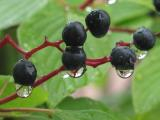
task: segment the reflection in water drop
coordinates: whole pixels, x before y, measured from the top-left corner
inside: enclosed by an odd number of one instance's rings
[[[147,55],[147,53],[149,52],[145,51],[136,50],[137,59],[140,60],[144,59]]]
[[[107,4],[115,4],[117,1],[118,0],[106,0]]]
[[[30,96],[30,95],[32,92],[32,87],[30,86],[25,86],[17,84],[15,84],[16,88],[16,92],[19,97],[25,98],[29,96]]]
[[[86,71],[86,67],[81,67],[80,69],[73,71],[71,71],[67,72],[69,76],[76,78],[78,78],[82,76]]]
[[[131,77],[134,72],[135,71],[131,69],[129,70],[116,70],[117,73],[119,77],[126,79],[127,78]]]

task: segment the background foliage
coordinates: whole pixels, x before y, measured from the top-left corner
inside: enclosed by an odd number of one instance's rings
[[[102,103],[86,98],[75,99],[66,96],[70,95],[79,88],[84,86],[90,83],[95,84],[100,87],[104,87],[108,74],[107,72],[111,64],[102,65],[95,69],[88,67],[86,73],[83,77],[76,79],[71,78],[63,79],[63,73],[51,79],[43,85],[35,89],[30,97],[26,99],[21,99],[19,98],[9,103],[0,106],[0,108],[19,107],[44,107],[56,110],[53,117],[51,118],[44,114],[21,114],[13,113],[12,115],[14,119],[45,120],[51,119],[56,120],[94,120],[98,119],[105,120],[126,120],[130,119],[137,120],[156,120],[159,116],[159,112],[160,98],[159,94],[160,90],[159,83],[160,85],[160,75],[159,71],[160,67],[159,61],[160,57],[159,52],[159,42],[158,40],[155,48],[149,52],[147,58],[137,65],[136,72],[132,81],[132,88],[130,93],[126,94],[121,98],[117,100],[116,107],[118,110],[113,107],[115,105],[105,105]],[[69,22],[77,20],[81,22],[85,25],[84,21],[88,11],[81,11],[77,8],[79,4],[83,3],[83,0],[16,0],[0,0],[0,34],[1,38],[5,36],[5,34],[11,34],[14,39],[26,50],[29,50],[37,46],[43,42],[45,35],[52,41],[61,40],[61,33],[65,25]],[[119,0],[116,4],[112,5],[102,4],[96,3],[92,6],[94,10],[99,8],[108,11],[111,17],[112,26],[116,27],[133,28],[135,29],[142,26],[146,26],[156,32],[160,31],[160,18],[153,15],[154,8],[152,4],[152,0]],[[132,36],[125,33],[111,33],[101,39],[95,39],[88,31],[88,37],[85,46],[85,50],[89,58],[95,58],[109,55],[116,42],[120,40],[128,41],[132,40]],[[9,82],[4,92],[0,97],[1,98],[15,91],[13,80],[11,75],[12,67],[17,60],[21,58],[21,56],[17,54],[15,50],[9,46],[7,46],[0,50],[0,74],[1,72],[0,81],[0,86],[2,86],[5,80]],[[61,65],[61,53],[55,49],[51,48],[47,48],[32,56],[31,61],[36,65],[38,72],[38,76],[41,76],[51,71]],[[66,10],[66,4],[72,7]]]

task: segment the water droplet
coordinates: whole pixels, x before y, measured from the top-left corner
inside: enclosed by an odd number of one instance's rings
[[[144,59],[147,55],[148,52],[146,51],[136,50],[137,59],[140,60]]]
[[[107,4],[111,4],[109,5],[114,4],[118,1],[116,0],[106,0]]]
[[[119,77],[126,79],[127,78],[131,77],[134,72],[135,71],[131,69],[129,70],[116,70],[117,73]]]
[[[22,98],[26,98],[26,97],[30,96],[30,95],[32,92],[32,86],[25,86],[17,84],[15,85],[16,87],[16,92],[18,96]]]
[[[81,67],[80,69],[72,71],[67,72],[67,74],[71,77],[78,78],[82,76],[86,71],[86,67]]]

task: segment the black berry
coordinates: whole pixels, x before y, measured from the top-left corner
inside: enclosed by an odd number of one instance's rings
[[[160,12],[160,0],[153,0],[153,3],[156,9],[156,10]]]
[[[149,29],[142,27],[143,28],[139,28],[133,35],[133,40],[134,44],[136,47],[137,48],[141,50],[150,50],[155,45],[156,39],[154,35]]]
[[[84,43],[87,37],[87,36],[84,26],[79,22],[72,22],[68,24],[67,24],[64,29],[62,33],[62,37],[67,46],[82,46]]]
[[[136,55],[134,51],[130,49],[128,48],[130,47],[123,46],[119,46],[121,47],[117,47],[112,50],[111,57],[111,63],[115,68],[119,70],[123,70],[134,69],[134,65],[136,61]]]
[[[66,48],[63,54],[62,58],[62,62],[66,69],[69,70],[78,70],[80,68],[85,66],[86,56],[85,52],[84,52],[83,48],[73,47],[69,47],[67,48]]]
[[[16,64],[13,69],[13,76],[15,83],[26,86],[33,85],[33,84],[35,80],[37,75],[37,71],[34,65],[30,62],[26,60],[22,59],[23,60],[19,60]]]
[[[98,38],[102,37],[108,32],[110,24],[110,17],[107,12],[106,12],[103,10],[95,10],[93,11],[87,15],[87,17],[85,19],[86,24],[88,28],[92,34],[94,36]]]

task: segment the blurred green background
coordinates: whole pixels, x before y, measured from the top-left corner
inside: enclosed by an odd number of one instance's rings
[[[47,120],[51,119],[56,120],[94,120],[98,119],[105,120],[159,120],[160,116],[160,86],[159,88],[160,80],[160,66],[159,62],[160,58],[159,49],[160,44],[157,37],[156,46],[150,51],[146,58],[137,65],[134,73],[133,78],[127,80],[121,79],[115,74],[114,70],[110,64],[104,64],[95,69],[96,68],[87,67],[87,71],[83,77],[75,79],[71,78],[63,78],[64,73],[60,74],[46,82],[41,86],[33,90],[32,94],[29,98],[23,99],[19,98],[6,104],[0,106],[0,108],[23,107],[34,107],[41,108],[56,109],[56,110],[52,118],[45,114],[30,113],[0,113],[0,120],[15,120],[19,119],[36,120]],[[25,50],[29,50],[37,46],[43,42],[46,35],[50,41],[54,41],[62,39],[61,34],[64,27],[68,22],[75,21],[81,21],[85,26],[85,17],[88,13],[87,9],[103,9],[107,11],[111,18],[111,27],[135,29],[144,26],[150,29],[154,32],[160,32],[160,18],[158,14],[155,10],[151,0],[118,0],[114,5],[108,5],[106,1],[100,0],[95,0],[92,6],[88,7],[86,10],[82,11],[77,8],[85,1],[83,0],[0,0],[0,38],[3,39],[6,34],[10,34],[15,41]],[[132,41],[132,35],[125,33],[118,33],[110,32],[104,37],[100,39],[95,38],[88,32],[87,40],[84,47],[86,53],[88,58],[98,58],[104,56],[109,56],[112,49],[117,41],[123,40],[124,41]],[[12,74],[12,68],[17,61],[21,59],[21,55],[16,52],[16,50],[9,45],[7,45],[0,50],[0,99],[15,91],[15,88],[11,74]],[[42,76],[57,68],[61,65],[61,53],[54,48],[45,48],[45,49],[33,55],[33,56],[30,60],[34,63],[38,71],[38,77]],[[5,84],[6,86],[3,91],[2,89]],[[91,98],[97,99],[93,101]],[[66,97],[71,95],[73,97]],[[83,97],[85,96],[90,97],[90,98]]]

